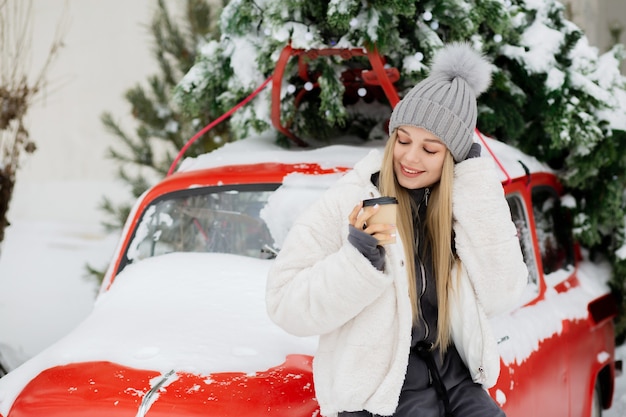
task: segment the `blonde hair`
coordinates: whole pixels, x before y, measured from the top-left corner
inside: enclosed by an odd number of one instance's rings
[[[448,309],[448,291],[450,286],[452,266],[456,260],[452,248],[452,191],[454,167],[454,161],[451,153],[447,151],[444,159],[441,178],[439,182],[431,187],[426,216],[427,244],[431,248],[433,264],[433,270],[436,282],[438,309],[438,326],[436,344],[444,353],[450,343],[450,321]],[[411,203],[411,198],[407,190],[399,184],[395,175],[393,165],[393,153],[398,134],[394,130],[385,147],[379,180],[379,188],[382,195],[391,196],[398,198],[399,207],[396,227],[404,246],[407,268],[407,276],[409,291],[413,312],[413,321],[417,324],[419,313],[414,256],[416,250],[415,245],[415,226],[413,222]]]

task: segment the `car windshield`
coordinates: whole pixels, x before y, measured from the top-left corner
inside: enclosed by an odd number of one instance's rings
[[[257,185],[206,187],[181,191],[169,194],[157,200],[146,209],[139,223],[126,255],[127,263],[172,252],[205,252],[234,254],[264,259],[272,257],[274,243],[265,221],[260,217],[260,213],[278,184],[262,184]]]

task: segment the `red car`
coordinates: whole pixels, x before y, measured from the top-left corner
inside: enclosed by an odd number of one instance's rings
[[[294,217],[374,146],[332,146],[309,151],[278,149],[269,136],[229,144],[212,153],[186,161],[179,170],[143,194],[130,215],[90,317],[64,338],[0,380],[0,417],[83,416],[166,416],[309,417],[319,415],[312,378],[311,362],[317,339],[289,336],[267,318],[264,301],[266,273]],[[483,157],[491,157],[500,166],[503,184],[530,273],[524,298],[517,308],[492,320],[502,359],[501,377],[490,393],[510,417],[598,416],[612,404],[615,371],[613,318],[617,307],[608,290],[606,269],[589,262],[573,240],[565,197],[555,175],[535,160],[495,140],[483,139]]]

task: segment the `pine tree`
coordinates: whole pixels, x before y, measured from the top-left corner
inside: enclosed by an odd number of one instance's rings
[[[589,45],[584,33],[564,16],[564,6],[556,0],[533,1],[523,0],[372,0],[365,2],[354,0],[232,0],[224,10],[220,18],[221,39],[206,42],[194,65],[178,85],[176,98],[188,114],[222,113],[246,96],[272,74],[281,51],[288,43],[294,48],[376,48],[384,57],[387,65],[400,70],[400,79],[394,84],[401,96],[426,75],[431,57],[447,41],[467,41],[487,55],[494,65],[493,82],[488,92],[480,97],[478,127],[482,132],[511,144],[547,163],[558,173],[568,193],[575,197],[576,236],[592,255],[608,257],[614,267],[613,289],[622,297],[626,272],[625,219],[626,148],[626,83],[618,68],[625,55],[621,45],[602,55]],[[357,134],[365,138],[379,138],[392,108],[378,90],[347,78],[370,66],[363,58],[343,59],[322,57],[307,62],[305,75],[316,87],[307,91],[296,58],[290,61],[283,79],[281,102],[283,119],[296,136],[305,140],[338,137],[345,133]],[[238,139],[270,128],[270,92],[267,88],[254,105],[229,119],[233,135]],[[617,330],[626,333],[626,319],[621,319]],[[289,144],[279,133],[278,142]]]
[[[192,67],[196,59],[200,40],[215,39],[219,33],[215,23],[217,14],[206,0],[186,0],[184,18],[174,19],[168,10],[164,0],[158,0],[155,14],[149,29],[154,40],[153,52],[161,73],[148,77],[146,88],[139,84],[127,91],[125,95],[137,124],[134,135],[129,134],[115,120],[112,114],[107,112],[102,115],[102,121],[106,129],[119,140],[119,144],[110,147],[108,156],[119,163],[118,177],[129,186],[133,201],[158,180],[165,176],[176,155],[190,137],[206,124],[220,115],[210,111],[189,116],[179,110],[172,99],[174,87]],[[221,125],[206,134],[204,140],[198,141],[188,150],[187,155],[194,155],[207,152],[230,140],[227,125]],[[100,206],[111,219],[103,223],[110,230],[120,230],[131,209],[131,203],[114,204],[110,198],[104,197]]]
[[[110,231],[120,230],[130,213],[134,201],[151,186],[166,175],[176,155],[189,139],[206,124],[221,115],[209,112],[191,116],[181,111],[173,100],[173,90],[182,77],[193,67],[201,42],[219,37],[219,29],[215,24],[216,16],[207,0],[186,0],[184,18],[174,19],[169,12],[164,0],[157,0],[157,9],[149,28],[154,41],[153,52],[161,73],[148,77],[147,88],[139,84],[127,91],[125,95],[137,124],[134,135],[129,134],[115,120],[109,111],[100,116],[104,127],[118,139],[120,143],[109,148],[107,156],[119,163],[118,178],[128,185],[131,196],[130,202],[117,204],[107,197],[103,197],[100,207],[109,220],[103,221],[103,226]],[[228,125],[223,124],[206,133],[202,141],[197,141],[187,150],[186,155],[191,156],[208,152],[231,140]],[[86,265],[86,274],[100,283],[105,272],[94,265]]]

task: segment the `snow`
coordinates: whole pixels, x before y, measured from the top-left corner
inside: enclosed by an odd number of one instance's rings
[[[526,68],[537,73],[543,72],[547,72],[555,65],[555,56],[558,52],[563,38],[562,34],[557,30],[546,27],[538,18],[525,32],[520,43],[529,49],[523,54],[527,57],[533,57],[525,60]]]
[[[407,72],[411,73],[416,73],[427,70],[427,66],[423,63],[424,58],[423,53],[419,52],[412,55],[408,56],[403,59],[403,67]]]
[[[339,173],[326,175],[322,175],[312,178],[303,174],[293,173],[285,177],[283,185],[272,194],[268,201],[266,206],[261,210],[260,216],[265,221],[277,247],[281,248],[289,228],[288,225],[293,224],[298,214],[304,209],[312,204],[323,192],[333,182],[343,175]]]
[[[64,361],[87,361],[107,358],[121,364],[144,369],[154,369],[166,372],[174,367],[178,370],[203,373],[237,371],[250,372],[268,368],[284,361],[285,355],[297,351],[312,354],[317,340],[304,338],[293,338],[277,327],[266,316],[264,299],[265,277],[271,261],[224,254],[186,253],[173,253],[148,259],[129,266],[116,278],[116,283],[97,299],[92,314],[71,333],[57,344],[55,351],[45,351],[34,361],[27,362],[26,367],[36,370],[42,362],[47,366],[60,358],[52,356],[61,351]]]
[[[116,363],[140,369],[152,369],[166,373],[170,370],[207,374],[214,372],[242,371],[246,373],[267,369],[283,362],[288,353],[299,352],[313,355],[317,338],[294,338],[273,324],[265,312],[264,287],[270,261],[223,254],[174,253],[149,259],[129,266],[116,278],[116,284],[98,298],[90,315],[70,333],[54,345],[23,365],[18,372],[11,373],[0,380],[5,384],[0,392],[0,413],[7,413],[7,405],[19,392],[19,388],[45,368],[66,363],[107,359]]]
[[[99,268],[107,264],[117,241],[117,236],[107,235],[101,231],[95,218],[91,225],[81,223],[14,220],[7,230],[0,257],[0,354],[6,355],[6,347],[10,348],[11,362],[15,365],[38,353],[77,325],[91,310],[98,289],[96,283],[85,279],[85,267],[87,263]]]
[[[271,162],[294,163],[303,162],[303,154],[306,154],[306,160],[312,163],[319,163],[322,169],[331,168],[337,166],[353,165],[358,160],[365,156],[368,151],[381,146],[382,141],[375,141],[365,144],[356,151],[347,145],[335,145],[331,147],[323,147],[310,149],[298,149],[288,150],[275,146],[275,138],[271,132],[242,141],[237,141],[226,144],[212,153],[199,156],[195,158],[185,158],[180,166],[179,171],[188,171],[242,163]],[[351,140],[346,137],[346,141]]]
[[[538,348],[541,341],[548,339],[563,332],[563,320],[570,320],[585,319],[589,314],[587,308],[588,303],[604,294],[609,290],[606,284],[609,278],[609,270],[603,265],[596,265],[589,262],[584,262],[579,265],[578,275],[581,285],[566,292],[560,293],[554,290],[554,285],[563,281],[565,277],[570,275],[560,272],[554,273],[546,278],[547,289],[545,299],[534,304],[515,311],[508,315],[500,315],[491,320],[495,335],[498,340],[506,338],[507,342],[499,345],[501,356],[505,364],[521,364]]]
[[[359,139],[350,138],[338,139],[332,147],[316,147],[321,144],[311,143],[313,150],[287,150],[275,147],[272,132],[249,139],[228,143],[214,152],[194,158],[187,158],[181,163],[179,171],[188,171],[238,163],[271,162],[293,163],[302,162],[302,153],[306,152],[306,157],[308,161],[319,164],[321,168],[330,168],[336,166],[352,165],[363,157],[368,151],[381,147],[385,142],[377,140],[364,143]],[[497,154],[499,162],[506,168],[506,172],[499,170],[501,181],[526,174],[525,167],[531,172],[553,172],[548,166],[514,148],[494,139],[482,134],[476,134],[474,140],[483,145],[482,155]],[[359,148],[355,152],[353,145],[359,143]]]
[[[256,62],[257,56],[258,46],[253,44],[248,37],[241,37],[239,38],[232,39],[232,48],[231,59],[235,62],[245,61]],[[262,76],[256,68],[255,66],[250,65],[232,66],[235,73],[235,77],[245,88],[253,88],[263,82]]]

